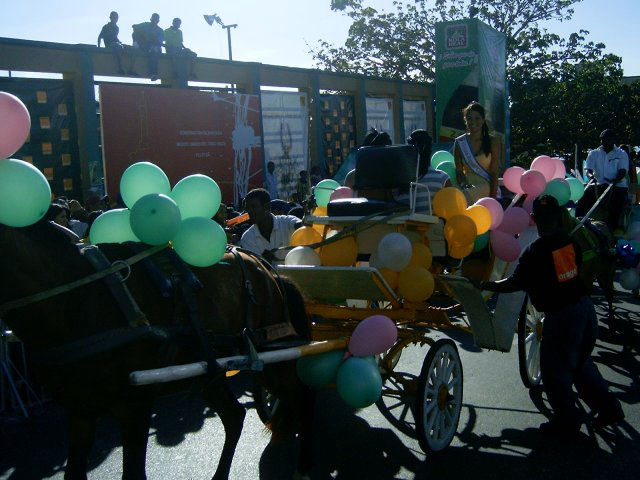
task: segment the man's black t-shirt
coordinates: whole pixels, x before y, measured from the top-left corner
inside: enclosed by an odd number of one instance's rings
[[[578,245],[574,243],[570,237],[564,233],[556,233],[548,236],[541,237],[529,246],[521,255],[518,266],[513,274],[513,278],[522,289],[527,292],[534,307],[540,312],[553,312],[574,304],[587,293],[584,284],[578,275],[578,267],[581,261],[582,254]]]
[[[109,22],[103,26],[101,31],[100,36],[104,41],[105,47],[109,47],[115,43],[119,43],[118,35],[119,33],[119,28],[116,24]]]

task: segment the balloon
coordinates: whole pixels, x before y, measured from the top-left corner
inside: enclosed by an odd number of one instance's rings
[[[635,221],[631,223],[630,223],[625,234],[625,235],[627,239],[640,240],[640,221]]]
[[[380,242],[384,236],[395,231],[395,225],[377,224],[370,227],[357,233],[356,237],[359,253],[368,254],[372,253],[376,251]]]
[[[447,151],[440,150],[434,153],[431,158],[431,168],[437,169],[440,164],[447,162],[455,163],[454,155]]]
[[[542,172],[535,170],[529,170],[524,173],[520,179],[520,185],[523,192],[532,197],[535,197],[541,194],[544,190],[546,186],[547,181],[544,174]]]
[[[409,265],[419,266],[428,269],[432,266],[432,254],[431,250],[427,246],[422,243],[414,242],[412,245],[412,255],[410,260]]]
[[[314,244],[322,241],[322,237],[316,230],[311,227],[305,226],[299,228],[292,233],[290,244],[296,246],[302,246]]]
[[[433,293],[435,286],[434,278],[430,272],[425,267],[409,266],[400,272],[398,283],[398,292],[400,296],[411,302],[422,302],[428,299]]]
[[[412,244],[415,243],[422,243],[422,235],[416,231],[412,230],[406,230],[399,233],[407,237]]]
[[[464,258],[472,253],[474,248],[475,242],[467,245],[460,246],[448,245],[448,255],[455,259],[460,259]]]
[[[450,246],[457,247],[461,247],[473,244],[477,235],[477,230],[475,222],[468,216],[464,215],[455,215],[447,220],[444,227],[444,236]]]
[[[638,251],[629,243],[617,245],[616,252],[618,255],[619,261],[623,268],[633,268],[637,266],[639,257]]]
[[[478,252],[484,249],[485,249],[489,242],[489,232],[477,236],[473,247],[473,252]]]
[[[455,163],[447,161],[448,162],[442,162],[435,170],[441,171],[445,173],[449,176],[450,181],[452,185],[457,186],[457,182],[456,169]]]
[[[388,317],[384,315],[373,315],[362,320],[353,331],[349,342],[348,349],[351,354],[357,356],[365,356],[381,354],[385,352],[393,346],[397,339],[397,328],[394,322]]]
[[[12,227],[24,227],[35,223],[47,213],[51,200],[51,190],[48,182],[40,170],[28,163],[17,159],[0,160],[0,223]],[[4,128],[5,124],[0,124],[0,131]]]
[[[379,269],[379,272],[383,277],[391,289],[393,290],[397,289],[398,284],[398,280],[399,274],[396,272],[390,269],[383,267]]]
[[[626,269],[621,272],[619,279],[620,284],[624,289],[629,290],[634,290],[640,288],[640,275],[637,270],[631,269]]]
[[[509,234],[514,235],[521,233],[529,226],[530,216],[522,207],[512,207],[505,211],[503,220],[498,230]]]
[[[570,200],[574,202],[579,201],[583,197],[584,193],[584,185],[578,178],[572,177],[565,180],[568,182],[570,189]]]
[[[407,237],[399,233],[389,233],[381,239],[376,250],[379,261],[382,266],[398,272],[404,269],[410,262],[412,255],[412,246]]]
[[[380,398],[382,389],[382,381],[378,366],[366,358],[350,357],[339,367],[336,379],[336,385],[338,393],[345,402],[352,407],[357,408],[363,408],[373,404]]]
[[[299,246],[294,248],[288,252],[285,258],[285,265],[298,265],[319,266],[321,265],[321,261],[320,257],[316,251],[308,247],[304,246]]]
[[[6,159],[20,149],[28,137],[30,130],[31,124],[29,112],[23,102],[17,97],[9,93],[0,91],[0,159]]]
[[[481,205],[487,208],[491,215],[491,224],[490,229],[495,229],[499,226],[503,219],[504,211],[502,206],[496,199],[489,197],[484,197],[477,201],[474,205]]]
[[[324,266],[350,266],[356,263],[358,252],[357,242],[353,236],[347,236],[337,241],[320,247],[320,252],[321,264]],[[329,234],[326,238],[330,238]]]
[[[433,210],[436,215],[445,219],[445,220],[455,215],[463,213],[468,206],[467,201],[463,193],[458,189],[454,187],[445,187],[436,193],[433,199]]]
[[[326,179],[320,181],[314,188],[314,193],[317,206],[322,207],[326,207],[333,191],[340,187],[340,184],[334,180],[330,179]]]
[[[296,370],[299,377],[303,383],[313,388],[321,388],[335,383],[338,369],[344,357],[346,350],[335,350],[314,355],[310,355],[299,358],[296,364]]]
[[[478,236],[479,235],[486,233],[489,229],[491,227],[492,221],[491,213],[488,208],[482,205],[474,204],[466,209],[464,215],[472,219],[476,227]]]
[[[217,212],[221,203],[221,192],[219,186],[213,179],[205,175],[196,174],[185,177],[176,184],[171,192],[170,196],[176,203],[180,210],[182,220],[192,217],[197,217],[212,218]]]
[[[157,166],[149,162],[138,162],[128,167],[123,174],[120,181],[120,193],[125,204],[130,208],[142,197],[150,193],[169,195],[171,191],[169,181],[165,173]]]
[[[504,186],[512,192],[516,194],[523,194],[520,184],[520,179],[525,172],[523,168],[516,166],[512,166],[505,170],[503,177],[503,182]]]
[[[129,241],[136,242],[140,242],[140,239],[136,237],[131,228],[130,221],[130,209],[122,208],[124,209],[115,209],[107,211],[98,216],[92,224],[90,230],[89,239],[91,244],[112,243],[123,243]]]
[[[344,186],[342,186],[337,188],[331,193],[329,202],[330,201],[336,200],[340,199],[353,198],[354,194],[353,190],[351,188]]]
[[[553,179],[556,171],[556,162],[550,156],[542,155],[535,158],[531,164],[530,171],[537,171],[543,174],[545,181],[545,183]],[[533,195],[535,196],[539,194]]]
[[[504,261],[509,262],[516,261],[519,257],[521,250],[520,244],[511,234],[498,230],[490,232],[490,243],[495,256]]]
[[[322,216],[326,216],[328,215],[326,207],[317,207],[313,210],[312,215],[315,216],[319,217]]]
[[[215,264],[224,256],[227,244],[227,239],[225,231],[218,223],[211,219],[203,217],[189,217],[181,222],[179,230],[172,240],[173,248],[183,261],[190,265],[197,267],[207,267]]]
[[[640,241],[635,240],[631,240],[628,242],[630,246],[631,245],[636,253],[640,254]]]
[[[558,202],[560,206],[564,206],[569,200],[571,195],[571,190],[569,185],[567,181],[563,179],[554,179],[549,182],[548,183],[542,195],[550,195],[554,197]]]
[[[370,256],[369,261],[369,265],[370,267],[378,269],[379,271],[384,268],[384,267],[381,263],[378,257],[377,252],[373,252]]]
[[[553,178],[556,179],[564,179],[566,174],[566,167],[564,163],[561,158],[554,157],[553,159],[555,162],[555,173]]]
[[[131,209],[130,216],[130,223],[133,233],[143,242],[152,245],[161,245],[166,243],[176,235],[181,225],[180,211],[176,203],[167,195],[156,193],[152,193],[144,196],[137,201]]]

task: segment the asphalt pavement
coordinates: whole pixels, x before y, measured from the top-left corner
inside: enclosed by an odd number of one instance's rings
[[[481,351],[474,347],[470,339],[459,333],[453,337],[459,348],[464,374],[463,406],[457,434],[449,447],[439,453],[426,455],[420,448],[414,429],[411,399],[386,395],[374,406],[356,411],[346,406],[333,391],[320,392],[314,426],[314,460],[313,479],[426,479],[430,478],[473,479],[638,479],[640,475],[640,301],[620,289],[616,299],[616,312],[622,332],[614,332],[601,322],[600,336],[593,357],[612,390],[622,403],[627,419],[618,426],[597,433],[584,428],[576,440],[565,442],[544,437],[537,429],[548,413],[548,405],[542,391],[525,389],[518,373],[516,341],[510,353]],[[148,479],[209,479],[213,475],[224,437],[220,420],[199,399],[182,395],[158,400],[152,423],[147,460]],[[65,414],[56,404],[48,402],[41,408],[32,408],[29,421],[9,412],[0,417],[0,479],[62,479],[66,453]],[[242,402],[250,408],[232,467],[232,479],[291,479],[298,449],[297,439],[290,439],[277,444],[271,443],[252,406],[246,376],[234,376],[234,386]],[[100,424],[97,440],[91,456],[89,479],[119,479],[121,474],[122,452],[119,433],[113,421],[106,419]],[[428,347],[413,346],[404,350],[396,370],[413,377],[419,374]],[[596,294],[599,315],[604,318],[602,299]],[[434,332],[436,337],[444,337],[443,332]]]

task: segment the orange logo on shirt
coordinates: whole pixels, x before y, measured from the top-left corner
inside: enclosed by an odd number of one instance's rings
[[[565,282],[577,277],[578,273],[578,270],[575,258],[576,258],[575,251],[573,245],[571,244],[552,252],[555,270],[557,275],[558,282]]]

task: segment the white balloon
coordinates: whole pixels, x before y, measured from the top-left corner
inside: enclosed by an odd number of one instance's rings
[[[319,256],[316,251],[308,247],[304,246],[298,246],[289,251],[285,258],[285,265],[312,266],[321,266],[321,260]]]
[[[383,266],[380,261],[378,257],[376,252],[374,252],[370,255],[369,262],[369,266],[378,269],[383,268]]]
[[[408,238],[400,233],[389,233],[379,243],[376,253],[381,265],[397,272],[401,271],[408,266],[412,256],[412,248],[411,243]]]
[[[620,275],[619,280],[620,284],[624,289],[629,290],[634,290],[640,288],[640,275],[637,270],[633,269],[625,269]]]

